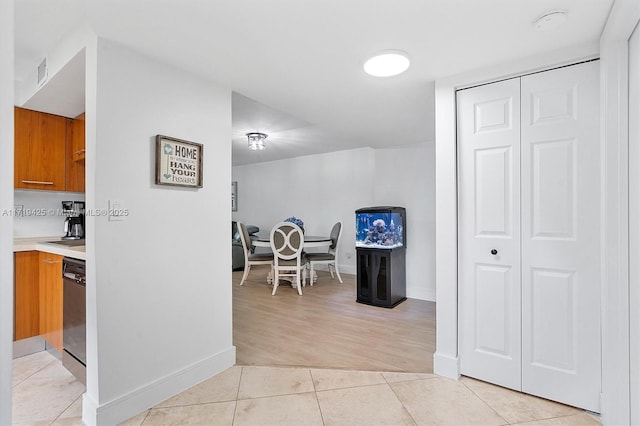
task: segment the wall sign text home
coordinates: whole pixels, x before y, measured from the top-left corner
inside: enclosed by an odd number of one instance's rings
[[[169,137],[161,135],[156,135],[156,184],[200,188],[202,187],[202,167],[203,145],[179,139]]]

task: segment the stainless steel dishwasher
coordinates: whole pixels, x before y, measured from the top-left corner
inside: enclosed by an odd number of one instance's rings
[[[63,261],[63,350],[62,358],[63,364],[80,382],[86,384],[86,286],[85,261],[72,258],[65,257]]]

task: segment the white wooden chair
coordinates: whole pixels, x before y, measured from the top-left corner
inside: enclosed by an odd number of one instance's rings
[[[243,277],[240,283],[241,287],[243,285],[249,274],[251,266],[256,265],[271,265],[271,271],[273,271],[273,266],[274,258],[273,253],[252,253],[250,236],[244,223],[237,222],[237,226],[244,251],[245,260]]]
[[[303,254],[304,236],[300,227],[293,223],[289,222],[280,222],[273,227],[270,234],[270,244],[274,255],[273,278],[273,288],[272,295],[275,295],[278,287],[280,278],[285,277],[289,277],[295,281],[299,295],[302,295],[302,286],[306,285],[305,271],[306,265],[306,260]]]
[[[327,253],[306,253],[306,257],[310,268],[310,284],[312,287],[314,280],[314,266],[320,264],[325,264],[327,265],[332,278],[334,278],[334,269],[340,283],[343,282],[338,269],[338,246],[342,231],[342,222],[338,221],[332,228],[330,235],[332,242]]]

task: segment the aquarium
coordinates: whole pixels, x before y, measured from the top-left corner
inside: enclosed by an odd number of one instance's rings
[[[404,207],[380,206],[378,207],[369,207],[356,210],[356,248],[385,249],[393,249],[406,246],[406,235],[405,226],[406,212]]]

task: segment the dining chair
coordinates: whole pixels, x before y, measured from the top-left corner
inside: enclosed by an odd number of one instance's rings
[[[338,248],[342,230],[342,222],[338,221],[332,228],[330,235],[331,241],[332,241],[327,252],[315,253],[306,253],[306,257],[310,268],[310,285],[313,286],[314,274],[314,266],[320,264],[326,264],[333,280],[334,277],[334,269],[340,283],[343,282],[338,269]]]
[[[237,225],[244,252],[245,261],[243,277],[240,283],[241,287],[248,276],[251,266],[256,265],[271,265],[271,271],[273,271],[273,267],[274,257],[273,253],[252,253],[250,236],[244,223],[237,222]]]
[[[302,295],[302,286],[306,285],[305,271],[306,267],[306,260],[303,255],[304,237],[303,233],[300,227],[291,222],[280,222],[273,227],[270,234],[270,245],[272,249],[274,257],[273,270],[273,288],[272,295],[275,295],[281,278],[288,277],[295,281],[299,295]]]

